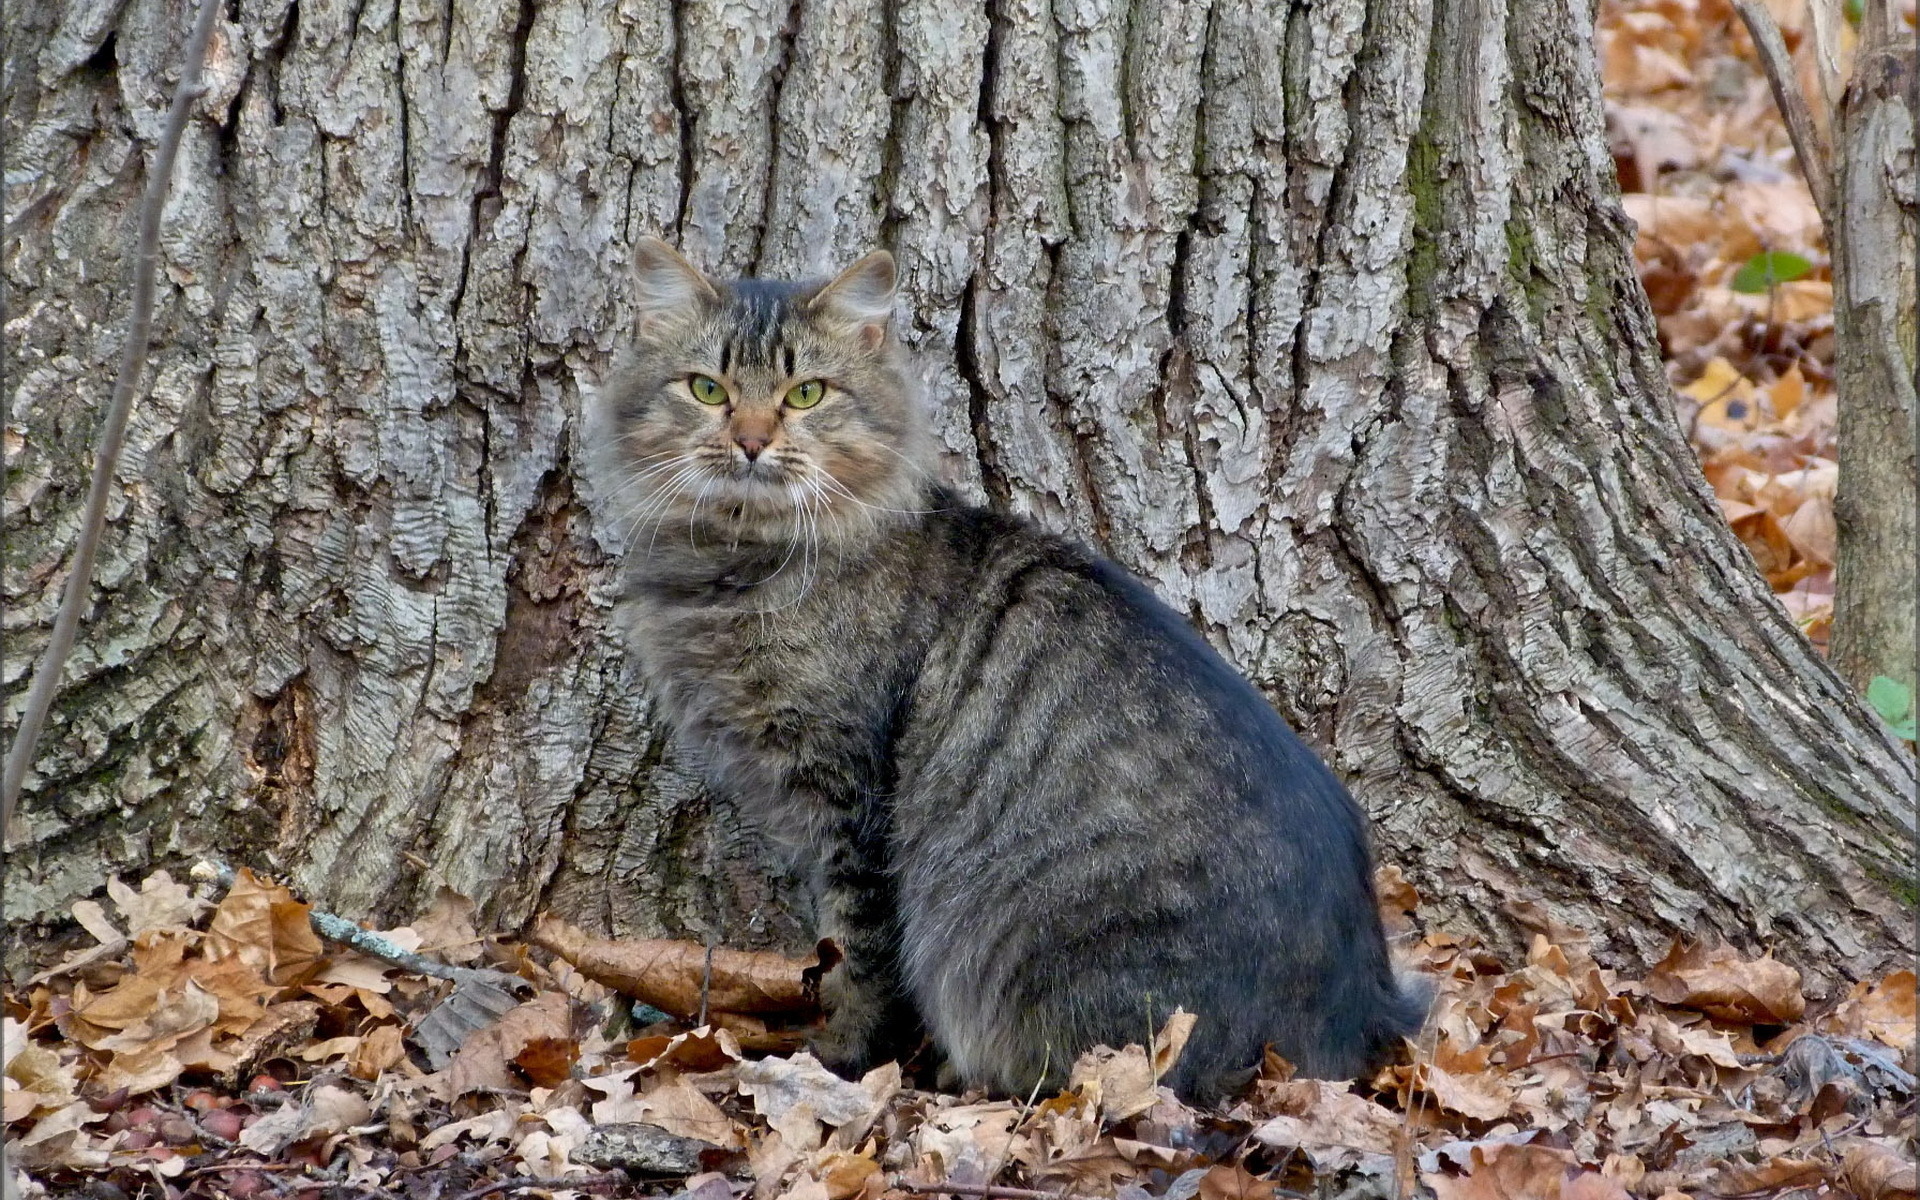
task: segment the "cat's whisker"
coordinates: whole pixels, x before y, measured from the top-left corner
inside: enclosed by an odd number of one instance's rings
[[[873,511],[895,515],[916,516],[928,515],[937,510],[925,509],[899,509],[871,503],[859,497],[825,467],[817,464],[811,464],[812,471],[840,495],[851,502]]]
[[[688,514],[688,539],[691,546],[695,549],[699,548],[697,540],[697,519],[702,504],[710,493],[716,482],[715,478],[709,477],[696,496]]]
[[[647,487],[654,479],[675,467],[685,468],[698,466],[698,462],[690,455],[677,455],[672,461],[633,475],[614,489],[607,502],[611,505],[627,499],[636,491],[640,494],[616,515],[616,522],[621,523],[632,521],[636,512],[642,510],[661,493],[661,489]]]

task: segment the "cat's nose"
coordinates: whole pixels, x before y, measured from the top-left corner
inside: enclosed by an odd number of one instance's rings
[[[754,461],[767,446],[769,440],[765,437],[749,434],[736,434],[734,439],[749,461]]]

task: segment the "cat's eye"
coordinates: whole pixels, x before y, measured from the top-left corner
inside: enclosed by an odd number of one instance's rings
[[[786,392],[785,403],[794,409],[806,409],[817,405],[824,396],[824,384],[818,380],[810,380],[795,385]]]
[[[696,374],[689,377],[688,384],[695,398],[700,402],[707,405],[720,405],[729,398],[725,387],[716,380],[704,375]]]

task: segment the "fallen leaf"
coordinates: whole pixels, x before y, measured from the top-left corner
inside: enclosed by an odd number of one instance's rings
[[[505,1013],[497,1021],[469,1035],[454,1054],[445,1072],[448,1094],[455,1097],[471,1091],[519,1088],[522,1084],[509,1065],[533,1043],[541,1041],[572,1041],[572,1015],[570,998],[563,992],[547,991]]]
[[[195,896],[186,885],[175,882],[165,870],[147,875],[137,891],[113,875],[107,879],[107,892],[128,923],[129,936],[135,938],[148,931],[181,929],[191,926],[212,904],[204,896]]]
[[[824,966],[820,955],[802,961],[771,953],[713,947],[708,980],[708,947],[694,942],[653,939],[616,940],[596,938],[550,915],[538,919],[529,940],[567,960],[589,978],[685,1020],[695,1019],[702,1009],[703,980],[708,981],[705,994],[707,1009],[746,1013],[818,1011],[808,975]]]
[[[1645,982],[1649,994],[1662,1003],[1701,1011],[1725,1020],[1758,1023],[1784,1024],[1802,1016],[1806,1007],[1797,970],[1766,955],[1758,959],[1745,959],[1730,946],[1683,945],[1676,940],[1662,960],[1651,969]]]
[[[1920,1016],[1920,998],[1916,992],[1916,973],[1905,969],[1891,973],[1877,982],[1864,981],[1855,985],[1846,998],[1825,1021],[1825,1027],[1833,1032],[1873,1038],[1896,1049],[1908,1050],[1915,1045],[1917,1020]]]
[[[780,1135],[789,1148],[805,1151],[819,1146],[821,1139],[820,1123],[838,1127],[866,1117],[874,1102],[866,1090],[831,1073],[811,1055],[803,1052],[787,1060],[769,1059],[739,1065],[736,1075],[740,1092],[752,1100],[757,1110]]]
[[[207,933],[207,951],[210,958],[238,957],[275,983],[283,986],[301,983],[318,973],[324,964],[324,947],[309,922],[310,907],[294,899],[286,887],[261,881],[248,870],[241,868],[227,894],[217,907]]]

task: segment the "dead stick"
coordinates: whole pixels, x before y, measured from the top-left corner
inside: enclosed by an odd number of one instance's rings
[[[94,464],[83,520],[59,609],[45,650],[34,672],[26,702],[0,778],[0,839],[11,829],[14,809],[90,594],[95,558],[105,525],[107,503],[139,380],[143,373],[149,347],[159,229],[177,150],[193,103],[203,92],[200,76],[215,17],[224,6],[220,0],[201,0],[163,131],[141,201],[140,224],[136,243],[130,324]]]
[[[624,1171],[611,1171],[595,1176],[557,1177],[551,1178],[520,1177],[498,1181],[462,1194],[457,1200],[480,1200],[485,1197],[509,1191],[531,1188],[590,1188],[628,1182],[629,1178]]]
[[[1734,0],[1734,5],[1747,28],[1756,49],[1776,105],[1786,123],[1789,136],[1815,204],[1829,231],[1837,214],[1834,206],[1833,181],[1829,151],[1814,123],[1811,111],[1797,85],[1795,74],[1781,32],[1762,0]]]
[[[895,1179],[890,1185],[895,1189],[920,1194],[977,1197],[987,1200],[1073,1200],[1071,1194],[996,1185],[974,1185],[954,1183],[924,1184]]]

